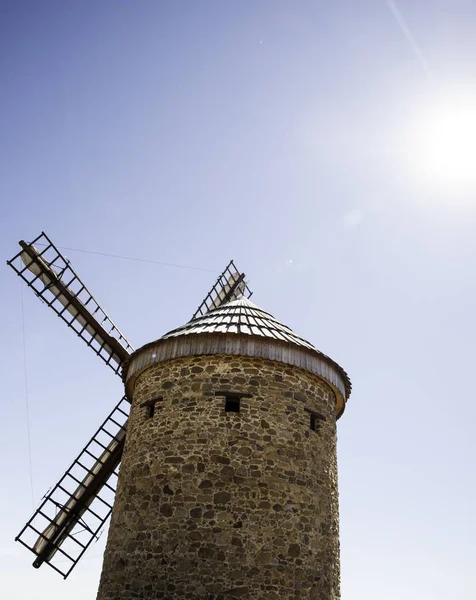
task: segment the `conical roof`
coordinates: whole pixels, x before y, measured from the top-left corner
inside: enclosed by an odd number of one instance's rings
[[[272,359],[302,367],[314,372],[324,378],[340,392],[342,400],[338,402],[338,417],[342,412],[351,391],[350,379],[344,369],[309,342],[295,333],[288,327],[245,297],[240,297],[216,308],[167,333],[157,340],[149,343],[134,352],[124,364],[123,378],[126,382],[134,380],[142,370],[154,363],[180,356],[200,354],[241,354]]]
[[[263,337],[289,343],[310,350],[338,369],[345,381],[346,395],[350,395],[351,385],[350,380],[345,370],[329,357],[321,352],[308,341],[293,332],[291,328],[282,323],[272,315],[262,309],[245,297],[241,297],[212,310],[165,334],[161,339],[163,340],[179,336],[198,334],[240,334]]]
[[[316,351],[313,345],[293,332],[290,328],[279,321],[272,315],[260,308],[248,299],[244,297],[240,297],[206,313],[173,330],[164,335],[161,339],[165,339],[181,335],[211,333],[232,333],[266,337],[295,344]]]

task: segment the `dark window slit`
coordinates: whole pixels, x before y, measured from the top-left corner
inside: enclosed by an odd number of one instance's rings
[[[154,399],[145,402],[141,404],[141,408],[142,407],[146,408],[146,419],[150,419],[154,416],[156,409],[156,405],[158,401],[159,402],[163,400],[163,399],[164,398],[161,397]]]
[[[326,416],[318,412],[305,408],[304,410],[309,413],[310,417],[310,429],[315,432],[319,431],[321,427],[322,422],[326,421]]]

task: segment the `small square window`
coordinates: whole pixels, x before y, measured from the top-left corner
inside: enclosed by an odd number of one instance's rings
[[[238,413],[240,412],[240,403],[242,398],[252,398],[251,394],[242,392],[236,392],[228,390],[224,391],[216,391],[215,396],[225,397],[225,413],[231,412]]]
[[[225,412],[230,412],[239,413],[240,411],[240,399],[239,397],[235,397],[227,396],[229,397],[225,397]]]

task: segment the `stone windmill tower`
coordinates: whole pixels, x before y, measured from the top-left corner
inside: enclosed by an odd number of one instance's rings
[[[98,596],[98,600],[167,599],[173,600],[286,599],[339,600],[340,592],[336,426],[350,392],[350,379],[339,365],[252,302],[243,276],[230,263],[190,322],[131,353],[120,360],[130,411],[127,423],[117,423],[118,412],[110,413],[120,429],[84,478],[47,523],[38,526],[38,510],[18,537],[37,556],[34,566],[46,562],[54,567],[54,556],[72,539],[75,526],[82,525],[107,485],[112,489],[110,474],[121,464]],[[31,251],[23,262],[30,274],[40,264]],[[24,540],[31,528],[39,535],[35,543]],[[57,288],[63,279],[54,271]],[[48,263],[51,290],[52,264]]]

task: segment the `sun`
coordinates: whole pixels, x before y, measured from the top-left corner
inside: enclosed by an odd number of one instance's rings
[[[409,149],[412,156],[415,168],[426,183],[457,192],[476,192],[476,94],[457,94],[444,96],[424,107],[417,122],[413,148]]]

